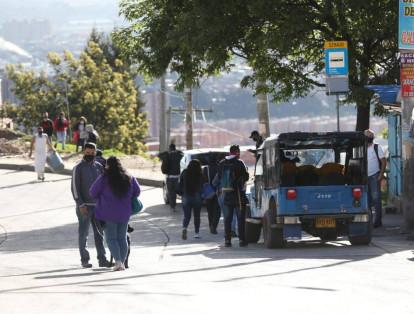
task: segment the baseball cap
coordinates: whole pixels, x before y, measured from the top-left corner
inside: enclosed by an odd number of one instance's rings
[[[254,138],[252,137],[256,135],[259,136],[259,132],[257,130],[253,130],[251,133],[250,137],[248,138]]]

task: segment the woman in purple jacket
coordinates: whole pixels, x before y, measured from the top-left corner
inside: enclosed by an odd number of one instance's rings
[[[133,197],[138,197],[140,193],[140,188],[136,178],[129,176],[121,164],[119,159],[113,156],[108,158],[105,169],[104,174],[98,177],[92,185],[90,189],[90,195],[97,200],[95,212],[96,219],[105,221],[105,226],[104,231],[107,244],[112,255],[114,257],[115,263],[113,270],[125,270],[124,262],[126,258],[128,249],[127,238],[127,228],[132,209],[132,201]]]

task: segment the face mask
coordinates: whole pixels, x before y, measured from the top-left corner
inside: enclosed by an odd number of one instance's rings
[[[373,140],[375,139],[371,138],[367,138],[367,142],[369,143],[373,143]]]
[[[85,155],[84,158],[85,161],[88,162],[92,162],[94,160],[95,156],[91,155]]]
[[[38,135],[41,136],[42,136],[43,132],[42,131],[38,131]]]

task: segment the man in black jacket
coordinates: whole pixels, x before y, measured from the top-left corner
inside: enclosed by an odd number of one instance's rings
[[[178,185],[180,174],[180,162],[184,154],[181,151],[177,150],[175,144],[171,143],[169,147],[169,151],[167,155],[162,159],[162,164],[161,169],[163,173],[167,175],[167,186],[168,200],[172,211],[175,211],[177,194]]]
[[[218,179],[220,183],[221,192],[224,193],[224,206],[227,206],[225,221],[225,247],[231,247],[231,228],[234,210],[236,212],[238,225],[239,243],[240,246],[247,246],[245,239],[244,224],[245,226],[245,184],[249,177],[247,168],[242,160],[240,160],[240,150],[238,145],[232,145],[230,148],[230,155],[225,157],[219,164],[218,169]]]

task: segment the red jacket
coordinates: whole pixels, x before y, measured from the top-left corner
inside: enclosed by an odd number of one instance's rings
[[[62,122],[59,126],[59,117],[56,117],[54,121],[54,128],[56,132],[64,132],[68,128],[69,124],[67,119],[65,118],[62,119]]]

